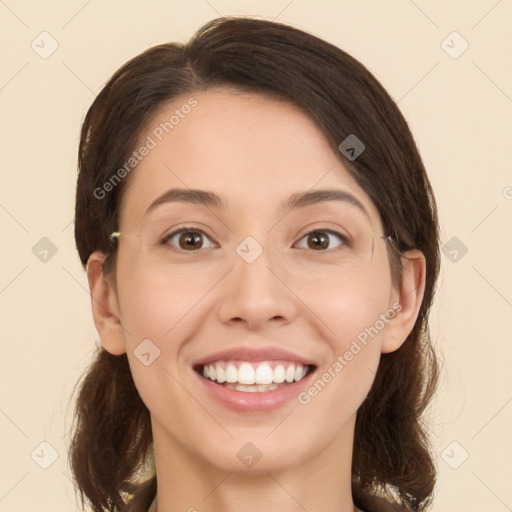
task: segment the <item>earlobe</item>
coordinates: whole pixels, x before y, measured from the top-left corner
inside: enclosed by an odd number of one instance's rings
[[[423,253],[418,250],[411,250],[401,255],[403,268],[402,277],[402,284],[398,292],[398,300],[401,308],[387,326],[383,336],[381,352],[386,353],[392,352],[400,348],[407,338],[414,326],[419,313],[425,290],[426,262]]]
[[[91,304],[94,322],[100,338],[102,346],[110,353],[114,355],[120,355],[126,352],[121,322],[116,290],[112,283],[103,275],[103,262],[105,258],[105,254],[97,251],[90,255],[87,264],[87,274],[91,298]]]

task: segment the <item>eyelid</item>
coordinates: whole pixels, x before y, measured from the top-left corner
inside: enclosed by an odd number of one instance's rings
[[[318,232],[321,233],[326,233],[330,235],[334,235],[340,239],[342,243],[338,247],[330,249],[319,251],[312,251],[315,252],[320,252],[327,253],[339,249],[339,247],[345,246],[350,244],[350,241],[347,235],[331,229],[323,228],[313,228],[315,229],[310,229],[303,234],[299,235],[299,242],[307,236]]]
[[[351,242],[351,237],[346,230],[340,227],[336,226],[336,229],[325,227],[325,225],[318,226],[318,222],[313,223],[308,225],[304,228],[298,233],[297,237],[302,238],[306,235],[315,232],[325,232],[336,235],[343,239],[347,243]]]
[[[345,234],[332,229],[319,227],[315,228],[308,226],[297,235],[299,243],[305,236],[318,232],[324,232],[338,237],[342,241],[342,245],[346,245],[350,244],[350,240],[349,236]],[[218,242],[217,242],[201,228],[192,226],[183,226],[162,237],[161,242],[165,244],[168,240],[173,238],[178,234],[184,232],[194,232],[202,234],[216,245],[219,246]],[[329,252],[336,249],[321,251],[313,251],[316,252]],[[198,252],[196,251],[182,251],[185,252]],[[180,247],[175,249],[177,249],[181,251]]]
[[[197,227],[191,226],[185,226],[174,230],[170,234],[165,234],[161,239],[161,243],[166,243],[167,240],[174,238],[178,234],[184,232],[193,232],[200,233],[211,241],[218,246],[219,244],[207,233],[202,229]],[[198,252],[196,251],[182,251],[185,252]]]

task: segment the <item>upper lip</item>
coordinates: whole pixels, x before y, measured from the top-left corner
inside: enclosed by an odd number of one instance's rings
[[[305,366],[308,365],[316,366],[315,363],[303,357],[278,347],[253,348],[245,346],[240,346],[227,349],[210,354],[194,362],[192,366],[200,366],[222,360],[240,360],[250,362],[258,362],[276,360],[281,360],[299,363]]]

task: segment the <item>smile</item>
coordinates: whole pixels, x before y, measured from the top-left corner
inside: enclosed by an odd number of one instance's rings
[[[254,363],[242,361],[217,361],[195,368],[203,377],[227,388],[245,392],[261,392],[272,391],[289,383],[298,382],[304,378],[311,369],[311,365],[304,365],[286,361],[266,361]]]
[[[254,348],[242,345],[228,348],[205,356],[193,362],[191,367],[198,380],[200,385],[213,400],[220,405],[237,412],[250,413],[267,413],[292,403],[314,377],[317,369],[317,362],[304,355],[300,355],[277,346],[270,346]]]

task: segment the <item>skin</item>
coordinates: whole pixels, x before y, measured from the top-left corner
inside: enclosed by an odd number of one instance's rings
[[[169,188],[197,188],[215,192],[227,201],[230,207],[221,211],[197,205],[175,203],[166,207],[176,229],[191,224],[208,232],[202,248],[187,252],[174,237],[176,251],[167,264],[143,248],[137,235],[120,238],[115,277],[102,275],[103,253],[91,254],[87,267],[94,319],[103,347],[113,355],[127,353],[135,384],[151,415],[158,483],[158,508],[159,512],[193,510],[290,512],[302,510],[355,511],[351,490],[351,462],[356,412],[372,386],[381,353],[397,351],[413,328],[424,292],[425,258],[416,250],[405,254],[402,288],[394,289],[392,282],[380,217],[372,201],[337,159],[319,129],[309,117],[289,104],[257,95],[218,88],[179,98],[164,107],[141,135],[141,142],[192,95],[199,103],[137,166],[123,198],[120,219],[120,232],[138,233],[144,212],[154,199]],[[294,400],[274,412],[243,414],[234,412],[213,401],[190,366],[193,361],[219,350],[243,345],[253,347],[278,346],[316,362],[318,376],[329,368],[364,328],[372,325],[398,301],[402,310],[305,406]],[[374,254],[361,269],[347,268],[339,256],[320,254],[306,245],[301,230],[322,228],[342,231],[345,212],[376,233]],[[369,221],[351,205],[330,202],[280,214],[277,205],[292,194],[320,188],[342,189],[356,196],[370,214]],[[235,252],[238,245],[249,235],[265,250],[253,263],[249,264]],[[147,337],[162,351],[150,366],[144,366],[133,352]],[[245,467],[235,455],[250,440],[263,455],[252,468]],[[341,243],[335,237],[328,249]]]

